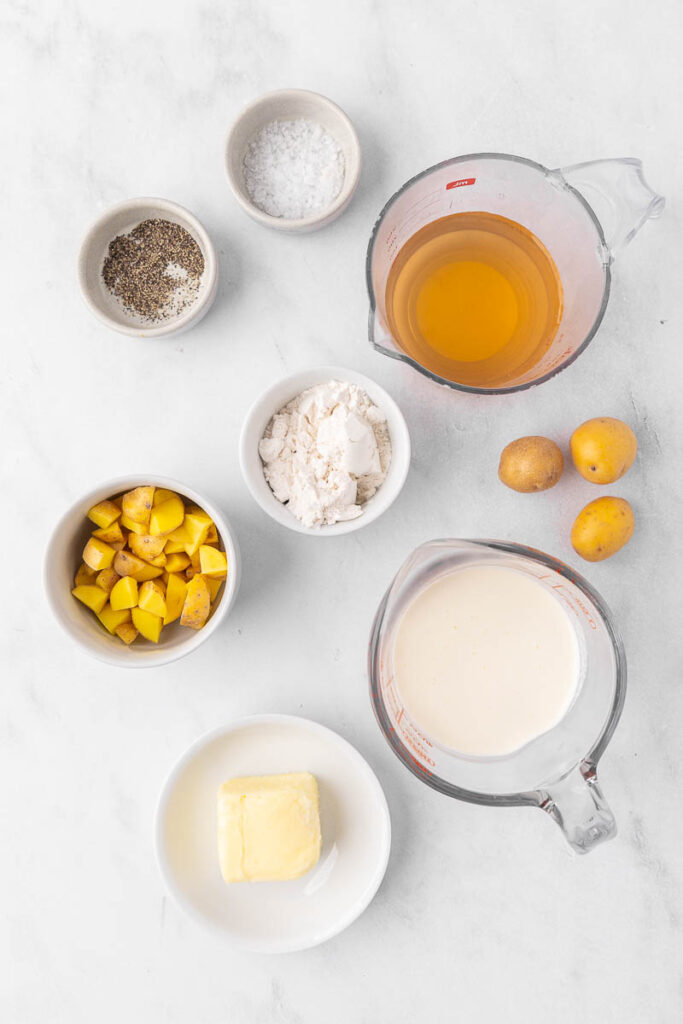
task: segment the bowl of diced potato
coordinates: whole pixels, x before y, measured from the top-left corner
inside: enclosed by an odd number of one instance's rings
[[[134,477],[111,480],[90,491],[64,514],[54,531],[46,554],[45,583],[48,600],[60,625],[86,652],[107,663],[131,667],[155,667],[181,658],[208,639],[228,613],[237,593],[240,574],[239,552],[235,536],[225,516],[212,503],[187,486],[167,478]]]

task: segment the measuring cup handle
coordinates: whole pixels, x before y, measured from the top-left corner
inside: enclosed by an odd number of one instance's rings
[[[584,762],[563,779],[545,789],[541,806],[560,827],[571,846],[578,853],[587,853],[596,845],[616,835],[617,828],[615,819],[598,785],[595,766]]]
[[[611,256],[630,242],[647,220],[661,215],[666,199],[651,189],[645,180],[641,161],[634,158],[621,158],[586,162],[558,169],[554,173],[579,192],[587,201],[599,220]]]

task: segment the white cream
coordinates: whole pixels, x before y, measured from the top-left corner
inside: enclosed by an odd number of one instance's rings
[[[483,565],[460,568],[434,582],[417,595],[405,611],[397,629],[393,659],[396,686],[405,708],[417,726],[438,745],[472,756],[498,756],[511,753],[556,725],[565,715],[576,694],[579,677],[579,652],[576,634],[562,605],[546,588],[532,578],[514,569]]]
[[[306,526],[326,525],[355,518],[362,514],[364,504],[384,481],[391,457],[391,447],[385,416],[361,388],[346,382],[330,381],[307,389],[290,402],[273,417],[259,446],[265,476],[276,497]]]

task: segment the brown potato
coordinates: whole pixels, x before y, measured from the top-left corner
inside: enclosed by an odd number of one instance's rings
[[[561,451],[555,442],[543,436],[525,436],[510,443],[502,450],[498,471],[499,478],[508,487],[518,492],[527,493],[546,490],[556,485],[562,474],[564,466],[564,459]]]

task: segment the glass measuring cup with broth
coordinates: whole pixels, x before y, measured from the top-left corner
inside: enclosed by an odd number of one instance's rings
[[[625,695],[626,667],[622,644],[611,617],[600,597],[582,577],[553,558],[520,545],[488,541],[440,540],[421,545],[404,563],[382,600],[372,630],[368,660],[371,697],[377,721],[394,752],[413,774],[441,793],[470,802],[495,806],[538,806],[559,824],[572,847],[582,854],[616,833],[616,824],[597,783],[596,766],[619,720]]]
[[[532,161],[502,154],[481,154],[448,160],[413,178],[388,201],[376,224],[367,250],[366,273],[371,307],[369,325],[370,341],[380,352],[407,362],[430,378],[456,389],[485,393],[503,393],[522,389],[547,379],[573,361],[593,337],[604,315],[610,287],[610,267],[615,254],[649,218],[659,216],[665,201],[646,185],[639,160],[607,160],[551,171]]]

